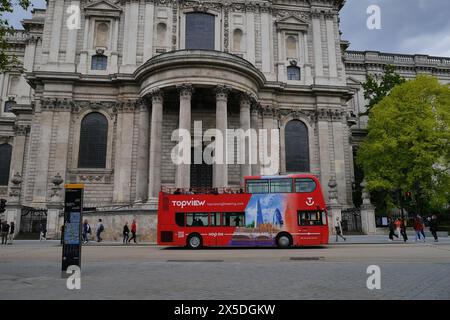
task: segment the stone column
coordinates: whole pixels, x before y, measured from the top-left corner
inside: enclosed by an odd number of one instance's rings
[[[360,184],[363,189],[362,194],[363,203],[361,206],[361,218],[362,232],[367,235],[372,235],[376,234],[375,210],[375,207],[371,204],[370,195],[368,190],[366,181],[365,180]]]
[[[10,173],[10,177],[14,176],[17,173],[21,175],[23,174],[23,167],[25,152],[26,137],[30,129],[29,125],[15,125],[14,128],[15,134],[13,144]]]
[[[47,238],[52,239],[56,239],[58,235],[60,224],[59,226],[60,215],[63,209],[62,198],[62,189],[61,185],[63,181],[61,176],[58,172],[52,179],[53,187],[51,188],[50,201],[47,205],[47,227],[46,225],[47,233]]]
[[[258,175],[260,175],[259,156],[258,151],[258,147],[259,119],[259,106],[256,105],[251,108],[251,124],[252,128],[256,130],[257,135],[257,139],[251,145],[251,149],[252,155],[256,155],[256,158],[254,162],[256,162],[251,165],[251,173],[253,176]]]
[[[179,128],[179,129],[183,129],[191,131],[191,100],[193,92],[193,86],[189,84],[184,84],[178,87],[180,95]],[[176,187],[179,188],[188,189],[190,186],[190,164],[186,163],[181,164],[177,165],[176,172]],[[189,162],[191,158],[190,150],[188,150],[189,154],[188,156]]]
[[[320,165],[320,180],[322,183],[322,190],[324,195],[327,202],[329,202],[328,193],[325,187],[325,183],[331,179],[331,163],[332,161],[330,151],[330,138],[329,121],[331,121],[328,111],[324,109],[320,109],[318,112],[318,134],[319,153]]]
[[[260,131],[260,135],[258,138],[259,149],[260,165],[261,175],[276,175],[280,173],[280,146],[278,126],[278,113],[275,107],[271,106],[266,106],[262,108],[263,124],[263,129],[266,131]]]
[[[244,177],[252,175],[252,170],[250,161],[251,159],[251,149],[256,141],[252,141],[250,134],[248,138],[241,142],[238,148],[240,157],[244,160],[244,163],[240,165],[241,181],[241,186],[245,185],[244,184]],[[246,94],[242,94],[240,100],[240,128],[246,133],[248,132],[251,126],[251,118],[250,114],[251,100],[250,96]]]
[[[342,207],[339,202],[338,198],[337,185],[338,185],[334,176],[332,176],[329,181],[328,184],[329,189],[328,192],[329,203],[328,206],[328,217],[329,233],[331,234],[335,234],[336,219],[338,216],[341,221],[341,215]]]
[[[60,47],[61,33],[63,29],[64,5],[64,1],[54,1],[53,4],[54,8],[53,9],[53,17],[51,27],[51,34],[49,51],[48,62],[52,62],[54,63],[58,62],[59,54]]]
[[[65,62],[71,65],[70,71],[75,72],[76,53],[77,43],[77,39],[78,29],[74,28],[68,30],[67,38]],[[80,1],[78,0],[72,0],[70,5],[72,5],[76,6],[80,9]],[[63,27],[67,28],[67,25]]]
[[[162,148],[162,131],[163,109],[163,93],[160,89],[156,89],[151,92],[152,98],[152,104],[151,127],[150,143],[149,164],[149,191],[148,202],[151,204],[156,204],[158,195],[161,188],[161,170]]]
[[[132,100],[119,104],[118,111],[117,125],[116,142],[116,149],[114,168],[114,186],[113,201],[117,203],[131,203],[131,181],[132,159],[133,133],[135,103]]]
[[[227,101],[229,89],[225,86],[217,86],[216,91],[216,129],[222,133],[223,139],[223,145],[221,146],[216,145],[216,149],[220,146],[222,149],[222,159],[216,159],[219,163],[214,164],[214,187],[221,188],[228,186],[228,176],[227,153],[227,131],[226,133],[227,125]]]
[[[323,70],[322,51],[322,44],[321,25],[320,20],[322,15],[320,11],[316,10],[317,11],[313,11],[311,17],[312,17],[313,35],[313,43],[315,62],[314,68],[316,77],[322,77],[324,74]]]
[[[335,15],[331,13],[325,15],[326,28],[327,40],[328,57],[329,65],[329,78],[335,78],[338,76],[337,69],[337,62],[336,43],[336,39],[334,23]]]
[[[141,99],[138,103],[138,114],[139,138],[137,144],[137,161],[136,184],[136,194],[135,201],[141,202],[148,198],[148,185],[149,163],[149,106],[150,102],[146,99]]]
[[[50,148],[52,133],[54,110],[56,107],[57,101],[51,101],[50,99],[42,101],[41,106],[40,129],[36,165],[36,170],[33,194],[33,204],[44,204],[46,201],[48,185],[48,172],[49,166]]]

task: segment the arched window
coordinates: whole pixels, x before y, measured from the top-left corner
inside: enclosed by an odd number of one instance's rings
[[[158,47],[163,47],[167,46],[166,42],[167,32],[167,28],[166,24],[162,23],[159,23],[157,26],[157,40],[156,42]]]
[[[298,58],[297,41],[296,37],[295,37],[291,35],[286,38],[286,51],[287,57],[288,59],[293,58]]]
[[[215,16],[211,14],[198,12],[186,13],[186,41],[185,45],[186,49],[198,49],[215,50]]]
[[[85,116],[81,122],[80,139],[78,162],[78,168],[106,168],[107,139],[108,131],[108,123],[106,117],[100,113],[94,112]]]
[[[233,51],[239,52],[243,51],[243,44],[242,46],[243,38],[243,34],[242,30],[238,29],[235,29],[233,33]]]
[[[8,144],[1,144],[0,147],[0,185],[7,186],[9,182],[9,176],[11,160],[12,150],[12,146]]]
[[[288,80],[300,80],[300,68],[296,66],[288,66],[287,69],[287,76]]]
[[[285,147],[286,169],[287,172],[309,172],[310,168],[309,157],[309,145],[308,130],[306,126],[302,121],[296,120],[291,120],[286,124],[285,131]]]
[[[92,57],[91,66],[91,70],[106,70],[107,68],[107,56],[98,54],[93,56]]]
[[[95,40],[95,47],[99,47],[106,48],[108,47],[109,33],[109,27],[108,23],[104,22],[99,22],[96,27]]]
[[[11,112],[13,106],[14,107],[16,104],[16,102],[11,100],[7,101],[6,100],[4,107],[4,112]]]

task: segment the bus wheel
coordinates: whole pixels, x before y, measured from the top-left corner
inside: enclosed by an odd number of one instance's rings
[[[202,247],[202,239],[200,235],[196,234],[193,234],[189,236],[187,240],[187,244],[188,248],[193,249],[198,249]]]
[[[279,235],[278,235],[276,239],[276,243],[279,248],[283,248],[284,249],[290,247],[292,243],[291,238],[289,234],[284,233]]]

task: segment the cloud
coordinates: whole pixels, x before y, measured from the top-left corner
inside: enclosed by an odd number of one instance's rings
[[[344,39],[351,41],[350,49],[359,50],[370,50],[399,53],[412,54],[416,53],[443,56],[449,56],[450,46],[450,25],[448,17],[450,10],[450,1],[445,0],[348,0],[341,12],[341,29]],[[369,30],[366,26],[367,16],[366,11],[367,7],[373,4],[380,5],[382,30]]]

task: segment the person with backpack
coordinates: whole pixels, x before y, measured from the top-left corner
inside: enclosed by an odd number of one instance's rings
[[[128,243],[129,235],[130,229],[129,231],[128,222],[125,222],[125,224],[123,228],[123,242],[124,244]]]
[[[86,218],[83,223],[83,229],[82,236],[83,244],[85,244],[89,242],[89,236],[91,233],[91,228]]]
[[[97,242],[101,242],[103,239],[101,238],[101,234],[104,230],[104,226],[102,222],[102,219],[99,219],[97,224],[96,229]]]
[[[130,240],[134,240],[134,243],[137,243],[136,238],[137,240],[136,236],[137,230],[137,225],[136,220],[133,220],[131,227],[131,229],[132,237],[127,241],[130,242],[132,241]]]

